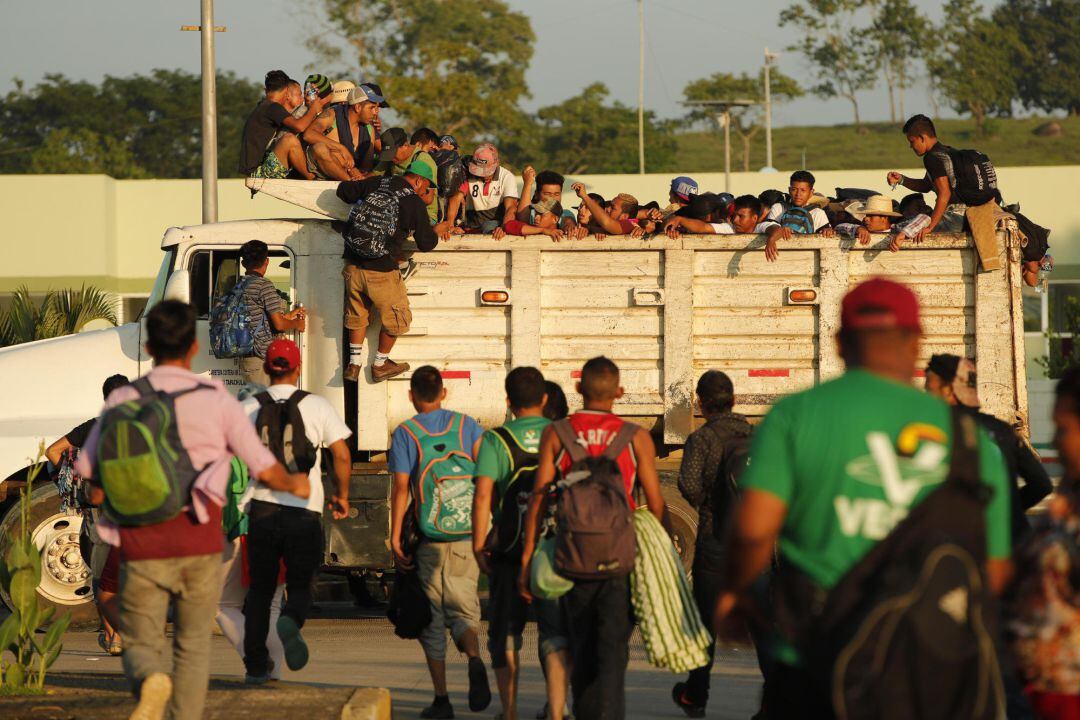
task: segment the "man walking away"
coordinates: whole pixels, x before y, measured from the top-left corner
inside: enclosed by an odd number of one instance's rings
[[[517,367],[508,374],[505,381],[507,403],[514,417],[511,421],[484,434],[477,458],[475,495],[473,503],[473,551],[481,570],[489,576],[489,651],[499,690],[503,720],[517,720],[519,654],[529,606],[517,591],[517,580],[520,570],[524,515],[533,489],[541,434],[551,422],[543,415],[548,399],[543,375],[535,367]],[[545,671],[550,718],[562,720],[566,699],[569,654],[558,601],[536,599],[533,603],[537,616],[541,662]]]
[[[625,715],[625,675],[628,659],[628,644],[632,629],[630,592],[628,568],[614,568],[621,573],[595,580],[574,578],[574,587],[561,599],[569,630],[572,659],[571,683],[575,716],[581,720],[621,720]],[[655,447],[647,432],[628,423],[612,412],[613,404],[623,396],[618,367],[606,357],[596,357],[585,363],[577,388],[584,401],[584,409],[565,419],[590,458],[604,456],[609,445],[633,428],[632,438],[613,460],[618,467],[629,510],[634,511],[634,486],[640,484],[650,511],[662,521],[665,509],[655,465]],[[546,429],[541,440],[536,480],[525,523],[526,531],[518,589],[530,601],[529,579],[530,565],[547,503],[547,494],[558,473],[563,480],[573,462],[553,424]]]
[[[359,379],[363,363],[363,346],[372,307],[377,310],[382,324],[378,339],[378,349],[371,371],[372,382],[380,382],[404,373],[409,369],[408,363],[396,363],[388,357],[397,339],[408,331],[412,318],[404,281],[397,260],[403,256],[403,242],[412,234],[420,251],[427,252],[437,247],[438,239],[431,226],[423,199],[434,180],[430,167],[414,161],[403,176],[376,177],[361,181],[342,182],[337,189],[337,197],[353,205],[344,233],[344,264],[343,275],[345,283],[344,323],[349,339],[349,362],[343,374],[344,380],[354,382]]]
[[[269,380],[264,368],[265,353],[275,333],[306,330],[306,312],[303,307],[285,311],[285,305],[273,283],[265,277],[270,262],[268,245],[261,240],[249,240],[241,246],[240,253],[241,264],[245,271],[245,276],[240,281],[243,285],[243,299],[248,311],[248,326],[254,341],[253,354],[240,359],[240,369],[245,382],[266,386]]]
[[[751,426],[744,416],[732,412],[734,401],[733,383],[726,374],[716,369],[703,374],[696,385],[697,402],[707,422],[686,439],[679,477],[679,488],[686,501],[699,513],[698,532],[692,573],[694,596],[703,618],[710,618],[720,590],[725,568],[726,542],[729,516],[737,496],[737,482],[746,464]],[[710,679],[716,640],[709,647],[709,664],[691,671],[686,682],[676,683],[673,689],[673,700],[690,717],[704,717],[709,695]]]
[[[146,319],[146,349],[155,367],[130,385],[114,391],[107,400],[105,413],[91,432],[76,467],[82,476],[95,482],[92,502],[103,505],[104,518],[98,529],[103,540],[121,549],[119,620],[125,638],[124,671],[140,701],[131,718],[155,720],[164,716],[167,707],[171,718],[189,720],[202,718],[208,683],[211,629],[220,590],[219,577],[223,547],[222,510],[231,457],[237,455],[249,466],[252,476],[270,488],[305,497],[310,493],[307,474],[290,474],[261,443],[239,402],[230,395],[221,382],[191,373],[191,363],[198,350],[195,308],[178,301],[163,301],[152,308]],[[156,442],[148,448],[127,442],[135,426],[153,424],[151,436],[165,438],[171,450]],[[165,626],[170,603],[173,607],[174,636],[169,659]]]
[[[442,408],[446,393],[439,370],[431,366],[421,366],[411,376],[409,398],[418,414],[393,431],[388,467],[394,478],[391,492],[392,548],[397,565],[405,571],[417,567],[420,581],[430,603],[432,622],[419,636],[434,687],[434,702],[420,714],[422,718],[454,718],[446,683],[446,629],[450,630],[456,646],[468,657],[469,707],[472,712],[482,712],[490,703],[491,695],[485,668],[479,653],[480,607],[478,593],[479,568],[472,552],[471,515],[475,461],[483,431],[473,418]],[[414,556],[406,554],[402,529],[407,512],[412,514],[420,540]]]
[[[842,303],[838,346],[847,369],[842,376],[778,401],[755,433],[735,515],[728,576],[716,607],[715,624],[720,630],[738,600],[769,564],[779,541],[779,569],[774,588],[777,615],[786,635],[776,648],[763,701],[768,717],[833,718],[833,700],[849,701],[848,688],[864,689],[856,708],[860,717],[911,717],[909,703],[923,700],[932,717],[971,717],[968,693],[981,692],[982,706],[991,714],[1000,707],[1000,680],[986,623],[990,603],[986,589],[1002,591],[1011,572],[1007,484],[1000,454],[985,433],[951,414],[946,404],[911,387],[922,336],[917,298],[906,286],[876,277],[849,291]],[[891,612],[926,613],[917,617],[859,613],[858,608],[883,608],[882,593],[909,592],[912,601]],[[865,651],[879,652],[880,669],[851,683],[851,673],[866,665]],[[876,634],[872,618],[894,618],[898,633]],[[854,669],[832,655],[841,645],[860,658]],[[852,587],[857,579],[861,604],[851,609]],[[844,688],[825,676],[844,670]],[[847,639],[855,631],[869,644],[854,646]],[[966,651],[971,653],[963,663],[942,659]],[[933,629],[913,638],[910,623]],[[841,600],[849,611],[837,619],[834,605]],[[943,558],[937,566],[923,565],[932,553]],[[951,463],[954,452],[965,461],[960,470]],[[984,681],[977,688],[970,674],[979,671]],[[917,584],[923,568],[932,582]],[[897,549],[899,539],[908,542],[906,554]],[[956,573],[944,578],[937,573],[951,569]],[[917,668],[907,659],[919,654]],[[879,572],[887,564],[892,575]]]
[[[307,499],[257,486],[248,509],[249,524],[247,541],[250,564],[250,586],[244,607],[245,623],[244,658],[249,684],[261,684],[269,680],[267,637],[272,600],[275,595],[280,565],[285,562],[286,601],[276,625],[290,671],[300,670],[307,662],[309,652],[300,634],[312,602],[311,585],[323,561],[322,513],[324,505],[321,466],[322,447],[331,450],[336,491],[330,503],[334,520],[348,517],[351,454],[346,442],[351,432],[326,399],[297,389],[301,368],[300,350],[292,340],[278,339],[269,345],[264,366],[272,381],[269,389],[248,399],[243,408],[252,418],[263,442],[291,472],[308,472],[311,490]]]

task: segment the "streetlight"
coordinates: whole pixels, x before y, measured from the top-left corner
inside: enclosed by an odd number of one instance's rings
[[[700,107],[713,110],[715,121],[724,129],[724,152],[725,192],[730,192],[730,109],[737,107],[747,107],[759,104],[754,101],[746,99],[736,99],[732,100],[712,100],[690,101],[681,103],[685,106]]]
[[[777,52],[772,54],[766,46],[764,53],[764,103],[765,123],[766,145],[766,170],[771,171],[775,170],[773,165],[772,144],[771,96],[770,81],[770,70],[778,56]]]
[[[182,31],[199,31],[201,35],[202,123],[202,223],[212,223],[217,221],[217,137],[216,84],[214,32],[226,32],[225,26],[213,26],[213,0],[201,0],[201,24],[197,26],[181,26]]]

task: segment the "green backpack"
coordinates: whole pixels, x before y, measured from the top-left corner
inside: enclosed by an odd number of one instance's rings
[[[472,536],[471,516],[474,491],[474,461],[463,446],[463,423],[465,416],[459,413],[452,413],[452,418],[446,430],[437,434],[431,434],[412,418],[402,424],[416,441],[419,453],[417,479],[413,490],[418,528],[423,536],[430,540],[443,542],[460,540]]]
[[[100,481],[106,496],[103,509],[109,519],[121,526],[142,526],[156,524],[175,518],[190,501],[192,488],[201,471],[195,469],[179,437],[175,404],[176,398],[200,390],[214,390],[213,386],[199,383],[188,389],[173,393],[155,390],[144,376],[133,382],[132,386],[139,394],[137,398],[107,410],[100,421],[101,429],[96,455]]]
[[[230,466],[230,474],[226,490],[226,502],[222,509],[222,528],[229,542],[248,533],[249,518],[241,506],[241,501],[248,488],[250,481],[248,467],[240,458],[233,457]]]

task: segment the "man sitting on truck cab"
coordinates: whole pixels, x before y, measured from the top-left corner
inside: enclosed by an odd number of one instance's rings
[[[243,134],[239,170],[242,175],[247,176],[281,179],[286,177],[291,168],[310,180],[303,157],[303,149],[295,133],[303,133],[314,121],[330,98],[315,98],[308,104],[306,113],[300,118],[293,117],[291,113],[303,104],[304,100],[299,85],[281,70],[274,70],[267,73],[264,84],[266,96],[255,108],[245,123]],[[275,143],[275,134],[282,130],[291,131],[284,133]]]
[[[402,242],[412,234],[420,252],[433,250],[439,241],[430,223],[423,197],[435,180],[429,166],[415,161],[403,176],[375,177],[360,181],[340,183],[336,195],[348,204],[365,203],[370,197],[385,206],[390,202],[398,203],[392,228],[381,225],[383,214],[377,209],[370,213],[372,226],[357,227],[364,214],[356,208],[350,213],[350,221],[345,231],[344,265],[345,293],[344,323],[349,339],[349,362],[343,374],[345,381],[358,381],[362,368],[363,344],[372,307],[377,310],[382,324],[378,341],[378,350],[371,371],[373,382],[379,382],[401,374],[409,369],[408,363],[397,363],[388,358],[397,338],[408,331],[412,317],[405,285],[398,263],[403,254]],[[386,252],[376,257],[364,257],[351,248],[349,238],[354,233],[376,238]]]
[[[371,173],[374,165],[376,145],[371,131],[378,118],[380,104],[386,100],[363,84],[349,91],[345,105],[336,105],[324,110],[303,134],[303,140],[306,146],[307,168],[317,179],[348,180],[359,180]]]

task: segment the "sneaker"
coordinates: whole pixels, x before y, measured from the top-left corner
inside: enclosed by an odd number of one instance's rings
[[[172,693],[172,680],[166,673],[156,672],[145,678],[140,686],[139,695],[139,701],[133,713],[129,716],[129,720],[160,720],[164,717],[166,709]]]
[[[455,717],[452,705],[447,697],[440,698],[436,697],[432,704],[423,710],[421,712],[419,717],[425,720],[451,720]]]
[[[262,685],[272,681],[278,680],[272,676],[276,665],[272,659],[268,661],[267,671],[263,674],[257,675],[253,675],[247,672],[245,674],[245,684],[250,685]]]
[[[684,681],[675,684],[672,690],[672,698],[674,702],[684,713],[687,717],[694,718],[705,718],[705,706],[695,704],[688,699],[686,693],[687,685]]]
[[[286,666],[293,671],[301,670],[307,663],[309,658],[308,648],[300,633],[300,628],[294,619],[286,615],[281,615],[276,624],[277,633],[282,642],[285,654]]]
[[[362,366],[350,362],[343,372],[343,379],[346,381],[354,382],[358,381],[362,371]]]
[[[402,281],[406,282],[417,273],[419,267],[417,262],[410,257],[404,264],[399,265],[399,272],[401,273]]]
[[[469,684],[468,699],[469,709],[473,712],[480,712],[484,710],[490,705],[492,697],[485,666],[479,657],[469,658],[468,667],[468,674]]]
[[[381,365],[376,365],[372,366],[372,378],[374,382],[380,382],[400,375],[410,369],[409,363],[397,363],[392,360],[388,359]]]

